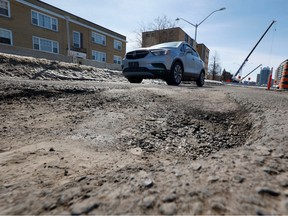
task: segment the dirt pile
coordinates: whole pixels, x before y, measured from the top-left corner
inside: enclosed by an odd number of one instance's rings
[[[114,71],[106,69],[102,69],[83,65],[46,60],[47,59],[39,59],[28,57],[23,57],[14,55],[2,54],[0,52],[0,77],[9,77],[30,79],[37,80],[81,80],[102,81],[106,81],[113,82],[121,80],[125,80],[122,75],[120,71]]]

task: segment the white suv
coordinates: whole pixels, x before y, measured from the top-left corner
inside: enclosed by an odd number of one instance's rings
[[[126,53],[122,66],[123,74],[131,83],[141,83],[143,79],[162,79],[166,81],[168,85],[179,85],[183,81],[196,81],[196,84],[201,88],[204,84],[205,75],[204,64],[199,55],[192,46],[185,42],[181,41],[177,41],[175,42],[171,42],[155,45],[151,47],[137,49]]]

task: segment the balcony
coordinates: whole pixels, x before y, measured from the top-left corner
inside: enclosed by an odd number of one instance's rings
[[[73,51],[87,54],[87,49],[85,48],[80,48],[73,46],[71,46],[71,51]]]

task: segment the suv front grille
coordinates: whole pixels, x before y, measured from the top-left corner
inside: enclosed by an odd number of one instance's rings
[[[129,59],[139,59],[143,58],[148,55],[149,51],[145,50],[138,50],[140,51],[135,51],[129,52],[126,54],[126,58]]]

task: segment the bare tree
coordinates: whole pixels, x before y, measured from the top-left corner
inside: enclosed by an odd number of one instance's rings
[[[172,20],[168,19],[166,15],[162,15],[160,18],[160,16],[154,19],[154,22],[150,23],[149,28],[150,31],[159,30],[163,30],[168,28],[172,28],[176,26],[175,21],[170,21]]]
[[[135,35],[135,41],[140,48],[142,45],[142,32],[151,31],[169,29],[167,28],[172,28],[176,27],[176,22],[172,20],[168,19],[168,18],[165,14],[154,19],[154,21],[147,24],[147,23],[145,24],[144,22],[140,23],[138,29],[137,29],[134,31]]]
[[[144,32],[149,31],[147,26],[146,24],[142,22],[141,24],[140,22],[138,29],[136,30],[134,30],[135,38],[134,37],[134,42],[136,42],[137,46],[137,47],[141,47],[142,45],[142,32]]]
[[[209,77],[213,79],[212,80],[218,79],[220,76],[219,76],[221,73],[221,69],[222,71],[221,67],[220,60],[219,56],[217,52],[214,52],[216,53],[212,56],[212,60],[209,66]]]

